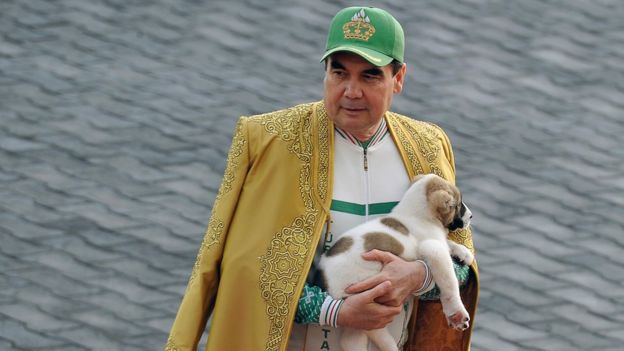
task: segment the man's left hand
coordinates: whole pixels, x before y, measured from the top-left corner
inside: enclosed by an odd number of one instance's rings
[[[387,293],[375,299],[376,302],[390,306],[401,306],[410,295],[422,286],[425,276],[423,263],[413,261],[406,261],[389,252],[378,250],[372,250],[362,254],[362,258],[368,261],[378,261],[382,263],[383,267],[381,272],[367,279],[346,288],[345,292],[349,294],[356,294],[371,289],[380,284],[386,281],[390,281],[393,288]]]

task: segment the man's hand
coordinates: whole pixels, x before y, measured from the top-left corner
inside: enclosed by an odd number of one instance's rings
[[[372,250],[361,255],[365,260],[372,261],[378,261],[383,264],[383,268],[381,272],[361,282],[351,285],[344,291],[349,294],[355,294],[360,293],[378,286],[388,280],[393,288],[386,293],[378,296],[375,300],[375,302],[389,306],[400,307],[411,294],[419,289],[422,285],[425,278],[424,267],[422,263],[414,261],[406,261],[388,252],[377,250]]]
[[[383,328],[393,320],[395,316],[401,312],[403,306],[388,306],[375,302],[376,299],[387,294],[392,290],[392,286],[390,282],[386,281],[377,285],[373,288],[358,294],[347,297],[341,307],[338,316],[337,325],[341,327],[350,327],[356,329],[362,329],[369,330]]]

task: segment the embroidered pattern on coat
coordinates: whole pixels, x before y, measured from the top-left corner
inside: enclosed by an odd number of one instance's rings
[[[314,225],[318,221],[319,211],[314,207],[312,181],[312,159],[313,145],[310,112],[312,108],[312,104],[305,104],[261,118],[261,122],[267,132],[276,135],[284,141],[289,142],[288,150],[297,156],[301,162],[301,167],[299,177],[299,192],[305,208],[304,214],[295,218],[290,226],[284,228],[275,234],[265,255],[260,257],[261,264],[259,281],[261,294],[267,305],[266,311],[270,324],[269,335],[265,346],[266,350],[279,350],[285,341],[284,332],[290,322],[287,318],[291,303],[297,296],[296,286],[302,275],[305,262],[312,246],[312,241]],[[323,143],[319,150],[321,157],[329,157],[328,143]],[[327,189],[327,175],[319,181],[319,189]],[[319,121],[320,125],[327,124],[326,116],[318,116],[325,119]]]
[[[329,159],[330,137],[326,137],[329,135],[329,120],[323,104],[318,104],[317,112],[319,119],[318,141],[319,149],[319,162],[318,175],[319,179],[318,184],[318,192],[322,200],[325,200],[328,194],[329,178]]]
[[[291,301],[297,298],[296,286],[302,273],[302,269],[311,244],[312,232],[318,213],[314,211],[307,211],[304,215],[297,217],[289,227],[284,228],[272,238],[268,252],[260,258],[262,264],[261,268],[260,281],[261,294],[267,305],[266,312],[268,317],[271,322],[265,350],[278,351],[284,339],[284,332],[289,322],[287,318]]]
[[[424,170],[417,156],[416,151],[408,140],[408,136],[403,132],[403,130],[399,124],[399,119],[396,114],[391,114],[392,118],[388,118],[389,125],[391,126],[391,130],[395,133],[397,140],[405,151],[408,160],[414,174],[423,174]]]
[[[406,152],[408,159],[412,165],[414,174],[420,174],[424,173],[424,169],[419,160],[418,155],[421,155],[427,163],[431,173],[444,177],[438,165],[439,155],[441,149],[438,140],[436,132],[431,124],[424,122],[410,119],[395,113],[390,113],[397,118],[390,119],[395,126],[394,130],[399,140]],[[403,127],[407,130],[409,135],[403,134]],[[419,149],[414,149],[414,144]]]

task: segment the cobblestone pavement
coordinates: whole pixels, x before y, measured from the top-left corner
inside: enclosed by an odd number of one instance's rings
[[[0,328],[0,350],[161,350],[186,285],[220,180],[233,128],[239,115],[264,112],[321,98],[322,66],[318,63],[330,17],[347,3],[263,0],[248,1],[100,0],[0,1]],[[473,350],[621,350],[624,334],[624,142],[624,2],[617,0],[447,0],[375,2],[394,13],[404,25],[407,36],[408,77],[404,93],[395,100],[394,110],[440,124],[450,134],[456,153],[459,182],[475,214],[475,240],[483,279]]]

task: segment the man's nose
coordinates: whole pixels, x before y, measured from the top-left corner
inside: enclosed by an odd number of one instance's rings
[[[362,92],[361,88],[359,84],[356,80],[351,80],[346,83],[345,91],[344,95],[348,98],[353,99],[357,99],[362,97]]]

